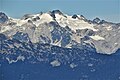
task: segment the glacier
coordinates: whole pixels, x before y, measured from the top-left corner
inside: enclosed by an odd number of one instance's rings
[[[58,10],[54,10],[45,13],[41,12],[37,14],[28,14],[24,15],[21,19],[16,19],[9,17],[4,13],[1,12],[0,15],[1,16],[0,19],[2,21],[0,24],[0,33],[4,34],[8,37],[11,38],[18,33],[20,33],[27,34],[29,38],[32,43],[48,43],[61,47],[69,48],[73,48],[74,46],[79,48],[79,46],[84,45],[90,44],[93,47],[97,49],[95,50],[99,53],[106,54],[110,54],[114,53],[120,48],[120,44],[114,44],[116,43],[120,43],[120,23],[116,23],[108,22],[104,20],[100,20],[99,18],[95,18],[94,20],[90,20],[86,19],[83,15],[76,15],[70,16]],[[22,34],[21,35],[22,37]]]
[[[104,20],[100,20],[99,18],[95,18],[94,20],[90,20],[86,19],[83,15],[79,15],[75,14],[71,16],[66,14],[59,10],[55,10],[47,12],[42,12],[35,14],[25,14],[21,19],[17,19],[9,17],[4,13],[0,12],[0,79],[3,80],[52,80],[106,80],[120,80],[120,45],[120,23],[116,23],[108,22]]]

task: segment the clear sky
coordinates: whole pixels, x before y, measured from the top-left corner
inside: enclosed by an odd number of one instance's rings
[[[85,17],[89,19],[94,19],[92,18],[98,17],[102,19],[104,19],[108,21],[116,22],[120,22],[120,0],[0,0],[0,11],[2,11],[6,13],[10,16],[16,18],[22,17],[24,14],[28,13],[32,14],[30,13],[38,13],[42,11],[43,12],[52,11],[50,10],[58,9],[65,13],[70,14],[70,15],[77,14],[84,15]]]

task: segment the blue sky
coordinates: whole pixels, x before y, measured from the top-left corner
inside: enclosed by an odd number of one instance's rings
[[[90,19],[94,19],[92,18],[98,17],[102,19],[104,19],[108,21],[116,22],[120,22],[120,0],[0,0],[0,11],[2,11],[6,13],[10,16],[16,18],[22,17],[24,14],[28,13],[32,14],[30,13],[38,13],[42,11],[45,12],[50,11],[56,9],[58,9],[65,13],[72,15],[74,14],[78,14],[83,15],[87,18]]]

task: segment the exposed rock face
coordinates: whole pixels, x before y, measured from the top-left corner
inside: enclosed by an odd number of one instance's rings
[[[7,15],[4,13],[0,12],[0,23],[3,23],[7,21],[8,19]]]
[[[5,34],[8,38],[13,39],[11,38],[18,39],[23,42],[42,43],[49,44],[61,47],[68,48],[81,48],[85,46],[92,48],[95,48],[98,53],[111,54],[117,51],[120,47],[120,23],[113,23],[102,20],[101,20],[98,18],[94,19],[93,21],[89,20],[88,20],[82,15],[76,15],[70,16],[58,10],[53,10],[55,11],[50,11],[46,13],[33,14],[29,14],[25,15],[20,19],[18,19],[8,18],[5,14],[1,12],[0,15],[0,33]]]
[[[93,21],[93,23],[100,23],[102,21],[98,18],[95,18]]]

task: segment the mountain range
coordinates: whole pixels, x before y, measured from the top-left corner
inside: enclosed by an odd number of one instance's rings
[[[116,23],[108,22],[104,20],[100,20],[99,18],[94,18],[96,19],[90,20],[86,19],[83,15],[79,15],[75,14],[71,16],[66,14],[59,10],[52,10],[54,11],[44,12],[45,13],[41,12],[36,14],[25,14],[22,18],[18,19],[13,18],[6,15],[5,13],[1,12],[0,13],[0,33],[1,35],[5,35],[9,40],[17,40],[21,42],[26,42],[26,43],[30,42],[34,44],[40,43],[41,44],[49,44],[54,46],[58,46],[64,48],[76,48],[83,49],[85,45],[86,47],[90,49],[94,49],[98,52],[96,53],[108,54],[112,54],[116,52],[120,47],[120,23]],[[16,44],[13,44],[19,47],[21,47]],[[11,45],[8,46],[11,47]]]
[[[92,20],[90,20],[86,19],[83,15],[79,15],[75,14],[71,16],[66,14],[59,10],[55,10],[47,12],[42,12],[35,14],[27,14],[22,17],[23,18],[17,19],[8,16],[4,13],[0,11],[0,80],[120,80],[120,27],[120,23],[114,23],[99,19],[100,18],[96,18]]]

